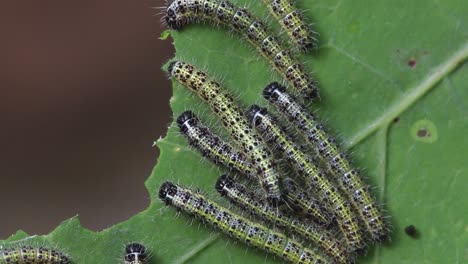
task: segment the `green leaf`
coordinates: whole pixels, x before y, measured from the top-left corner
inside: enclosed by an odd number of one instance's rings
[[[300,0],[298,4],[320,34],[320,48],[302,57],[319,82],[322,100],[310,106],[353,153],[355,164],[365,169],[371,184],[377,187],[375,191],[388,211],[392,225],[392,241],[388,244],[376,246],[358,263],[461,263],[467,261],[468,233],[466,206],[468,166],[466,160],[468,153],[468,65],[464,62],[468,56],[468,2],[464,0],[426,1],[419,0],[367,1],[362,0],[308,1]],[[93,232],[82,228],[77,217],[64,222],[49,235],[38,237],[19,232],[2,243],[7,244],[16,242],[55,246],[71,255],[76,263],[119,263],[125,243],[132,241],[142,242],[153,250],[153,263],[281,263],[258,251],[250,249],[223,236],[185,215],[178,215],[172,208],[166,208],[157,198],[157,191],[162,182],[169,180],[204,190],[215,199],[219,199],[213,190],[215,180],[221,171],[190,148],[172,124],[165,138],[156,142],[161,151],[157,165],[146,183],[151,199],[151,207],[128,220],[100,232]],[[259,94],[265,85],[278,78],[271,68],[248,43],[241,41],[238,35],[204,24],[187,26],[181,32],[172,32],[177,58],[196,64],[215,76],[222,77],[224,85],[238,96],[241,104],[245,106],[255,103],[267,105]],[[175,85],[171,104],[175,117],[186,109],[194,110],[203,120],[221,131],[221,127],[198,98],[179,85]],[[404,234],[404,227],[412,223],[420,233],[416,239]],[[258,1],[249,5],[258,16],[264,17],[266,10]],[[250,1],[233,1],[242,6]]]

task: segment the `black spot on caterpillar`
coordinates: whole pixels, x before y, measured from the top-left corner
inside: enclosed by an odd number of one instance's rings
[[[282,153],[293,165],[300,175],[318,194],[319,199],[327,208],[329,212],[333,212],[349,247],[353,251],[359,251],[365,248],[366,244],[361,234],[359,224],[347,200],[339,193],[337,188],[332,183],[318,167],[314,165],[312,158],[305,154],[297,144],[293,141],[267,112],[266,108],[261,108],[256,105],[252,105],[246,113],[250,118],[253,125],[262,136],[266,140],[277,146]]]
[[[296,235],[300,236],[315,244],[329,256],[334,259],[338,263],[353,263],[353,260],[348,256],[346,248],[325,229],[311,223],[307,223],[297,218],[282,213],[275,207],[270,206],[252,192],[246,190],[245,186],[235,182],[233,179],[223,174],[216,183],[215,188],[220,194],[226,197],[233,203],[254,215],[261,218],[266,221],[271,223],[275,226],[292,232]]]
[[[316,40],[313,36],[309,26],[306,23],[300,11],[297,10],[291,0],[262,0],[267,7],[269,11],[287,33],[289,38],[291,39],[294,44],[299,50],[306,51],[311,48],[316,46]]]
[[[180,210],[193,215],[212,225],[224,233],[251,246],[264,250],[292,263],[309,263],[322,264],[329,263],[326,259],[314,251],[305,247],[301,244],[288,237],[284,234],[270,229],[258,223],[254,222],[231,211],[206,198],[201,194],[169,182],[164,182],[160,188],[159,193],[159,198],[167,204],[177,208]]]
[[[36,263],[47,264],[67,264],[71,263],[71,259],[64,254],[55,250],[42,247],[21,246],[21,247],[5,249],[0,251],[1,253],[0,264],[32,264]]]
[[[149,257],[148,254],[147,250],[145,246],[139,243],[131,243],[127,245],[126,244],[125,250],[124,263],[127,264],[146,264]]]
[[[278,204],[281,200],[281,193],[279,183],[279,174],[275,165],[272,154],[260,137],[250,125],[240,108],[235,101],[233,97],[227,90],[223,89],[220,83],[214,79],[210,78],[208,74],[195,68],[194,66],[180,61],[175,61],[170,64],[168,69],[169,73],[173,78],[196,94],[208,104],[213,112],[218,116],[223,126],[228,132],[231,137],[239,146],[255,167],[257,177],[267,196],[272,203]]]
[[[237,7],[228,1],[210,0],[174,0],[168,2],[164,19],[167,25],[174,30],[178,30],[188,23],[202,21],[209,21],[229,27],[246,37],[251,44],[262,54],[284,79],[288,81],[290,86],[294,88],[294,92],[301,95],[308,100],[320,97],[314,81],[309,74],[305,72],[305,67],[293,56],[291,51],[283,47],[276,36],[272,35],[262,22],[256,18],[246,9]]]
[[[316,121],[315,117],[296,101],[290,95],[286,93],[285,88],[277,83],[270,83],[264,90],[263,96],[271,103],[292,123],[298,128],[323,160],[327,163],[331,171],[336,177],[341,187],[346,193],[357,210],[373,240],[378,241],[385,240],[388,236],[388,232],[381,212],[380,212],[375,199],[372,195],[369,187],[362,179],[357,169],[354,169],[346,157],[340,150],[332,137],[328,135],[321,124]]]

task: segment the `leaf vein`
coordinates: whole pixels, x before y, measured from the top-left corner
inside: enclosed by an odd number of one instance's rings
[[[468,57],[468,41],[465,44],[444,62],[440,64],[431,71],[422,81],[411,88],[398,99],[394,101],[396,102],[379,116],[365,126],[347,141],[347,147],[350,148],[354,146],[375,132],[376,130],[384,125],[388,124],[395,118],[415,103],[434,87],[443,79],[460,66]]]

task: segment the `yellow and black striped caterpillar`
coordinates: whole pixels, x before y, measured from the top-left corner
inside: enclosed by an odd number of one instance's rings
[[[22,247],[11,248],[0,250],[1,256],[0,260],[0,264],[67,264],[71,263],[71,259],[64,254],[58,251],[48,248],[42,247],[20,246]]]
[[[290,50],[282,46],[278,38],[272,34],[260,20],[256,18],[246,9],[237,7],[229,1],[211,0],[173,0],[168,3],[165,11],[164,22],[171,28],[175,30],[179,30],[188,23],[202,21],[209,21],[229,27],[246,37],[251,44],[262,54],[284,79],[288,81],[295,93],[299,94],[306,99],[314,99],[319,97],[319,93],[314,81],[306,71],[305,67],[295,58]]]

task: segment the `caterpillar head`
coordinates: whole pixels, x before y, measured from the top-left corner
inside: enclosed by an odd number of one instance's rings
[[[189,19],[185,16],[186,11],[186,7],[178,2],[181,2],[172,0],[168,1],[166,11],[164,16],[163,17],[163,22],[170,28],[174,30],[179,30],[186,24],[187,24]]]
[[[171,204],[173,196],[177,193],[177,186],[170,182],[166,182],[162,184],[159,191],[159,198],[167,204]]]
[[[196,125],[199,121],[198,119],[192,111],[186,111],[179,115],[179,116],[176,121],[180,130],[185,133],[186,132],[188,128],[187,126],[192,126]]]
[[[229,188],[234,184],[233,179],[224,174],[218,178],[218,179],[215,185],[215,189],[222,195],[226,195],[226,192],[225,187]]]
[[[247,117],[254,126],[256,126],[260,125],[261,121],[261,119],[256,117],[261,116],[268,114],[266,108],[262,108],[257,105],[251,105],[246,112],[246,115]]]
[[[284,93],[285,91],[285,87],[276,82],[272,82],[264,88],[263,93],[264,98],[269,101],[272,102],[276,101],[278,98],[278,94]]]
[[[125,248],[125,254],[124,258],[125,264],[133,264],[144,263],[148,257],[147,252],[145,246],[139,243],[129,243]]]

